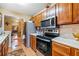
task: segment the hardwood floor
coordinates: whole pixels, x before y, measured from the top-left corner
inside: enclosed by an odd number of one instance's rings
[[[15,50],[23,49],[23,50],[27,57],[28,56],[37,56],[35,52],[30,48],[25,47],[22,43],[19,47],[18,45],[18,48]],[[12,52],[12,49],[10,47],[8,53]]]
[[[37,56],[35,52],[30,48],[26,48],[22,43],[22,47],[24,51],[27,56]]]

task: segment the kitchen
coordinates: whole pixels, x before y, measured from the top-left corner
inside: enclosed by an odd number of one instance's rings
[[[79,38],[79,11],[77,10],[79,10],[78,6],[79,8],[79,3],[31,3],[23,5],[3,3],[1,4],[0,5],[0,56],[79,56],[79,40],[78,42]],[[20,8],[21,7],[23,8]]]

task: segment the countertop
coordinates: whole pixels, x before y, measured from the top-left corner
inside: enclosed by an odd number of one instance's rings
[[[79,41],[74,40],[76,39],[71,39],[65,38],[60,36],[60,37],[53,38],[52,41],[58,42],[59,43],[64,44],[71,47],[79,49]],[[38,36],[36,35],[41,35],[36,33],[31,33],[31,35]]]
[[[36,36],[41,34],[36,33],[32,33],[29,35],[33,35]]]
[[[0,35],[0,45],[2,43],[9,34],[10,32],[9,31],[5,31],[4,34]]]
[[[67,45],[71,47],[79,49],[79,41],[77,41],[74,39],[68,39],[61,37],[57,37],[51,40],[62,44],[63,44]]]

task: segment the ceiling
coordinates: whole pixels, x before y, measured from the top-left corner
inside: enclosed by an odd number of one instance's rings
[[[29,3],[25,4],[13,3],[0,3],[0,8],[2,8],[7,9],[7,10],[12,12],[15,13],[21,14],[24,15],[31,16],[35,14],[40,11],[46,7],[48,3]]]

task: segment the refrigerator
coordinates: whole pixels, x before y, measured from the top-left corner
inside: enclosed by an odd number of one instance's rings
[[[33,21],[27,21],[26,24],[26,45],[28,49],[30,46],[30,34],[32,33],[36,33],[35,25],[34,25]]]

